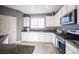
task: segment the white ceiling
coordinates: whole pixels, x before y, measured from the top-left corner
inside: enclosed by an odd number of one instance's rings
[[[63,6],[61,5],[4,5],[4,6],[14,9],[18,10],[24,13],[25,14],[34,14],[47,13],[56,12]]]

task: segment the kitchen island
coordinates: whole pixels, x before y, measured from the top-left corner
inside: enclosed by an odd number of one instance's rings
[[[35,46],[22,45],[10,44],[0,44],[0,54],[32,54],[34,50]]]
[[[35,46],[24,45],[12,44],[8,44],[8,43],[7,41],[7,45],[5,41],[6,41],[7,35],[0,35],[0,54],[32,54],[35,48]]]

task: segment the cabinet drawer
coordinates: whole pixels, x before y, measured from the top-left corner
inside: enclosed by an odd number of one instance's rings
[[[79,54],[79,49],[78,49],[72,45],[68,42],[66,42],[66,53],[72,54],[71,53],[75,54]],[[68,53],[68,51],[69,51],[69,52]]]

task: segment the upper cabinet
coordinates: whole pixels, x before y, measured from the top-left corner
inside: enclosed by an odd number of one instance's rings
[[[66,14],[67,12],[67,5],[65,5],[59,10],[62,12],[62,16]]]
[[[55,26],[61,26],[60,23],[60,18],[66,14],[70,12],[75,9],[76,9],[76,5],[65,5],[56,13],[55,18]]]
[[[23,25],[25,27],[29,27],[29,17],[24,17],[24,18],[23,22],[24,20]]]
[[[17,18],[12,16],[2,15],[0,15],[0,35],[8,35],[8,43],[15,43],[17,39]],[[6,41],[7,41],[7,40],[6,39]]]
[[[46,16],[46,27],[54,27],[54,20],[55,22],[54,16]]]
[[[76,5],[66,5],[67,9],[67,13],[71,12],[72,10],[76,9]]]
[[[76,9],[76,5],[65,5],[59,10],[62,11],[62,16],[66,14],[71,12],[72,10]]]
[[[58,12],[55,16],[55,26],[60,26],[60,14]]]

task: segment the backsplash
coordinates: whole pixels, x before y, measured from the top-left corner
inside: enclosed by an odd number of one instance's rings
[[[79,29],[79,25],[77,24],[74,24],[70,25],[65,25],[58,27],[57,28],[64,31],[65,32],[70,29]]]

